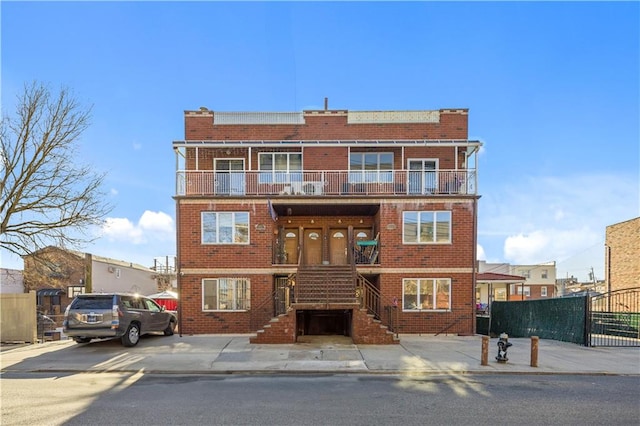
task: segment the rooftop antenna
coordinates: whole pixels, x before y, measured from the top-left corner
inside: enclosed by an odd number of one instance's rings
[[[324,110],[327,111],[328,109],[328,99],[326,96],[324,99]]]

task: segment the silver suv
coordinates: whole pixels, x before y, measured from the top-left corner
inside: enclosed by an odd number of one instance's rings
[[[172,313],[167,311],[153,300],[144,296],[122,293],[92,293],[78,295],[66,309],[63,327],[64,333],[72,338],[78,343],[88,343],[94,338],[120,338],[124,346],[129,347],[135,346],[142,335],[153,332],[163,332],[165,336],[173,335],[177,322],[177,317]]]

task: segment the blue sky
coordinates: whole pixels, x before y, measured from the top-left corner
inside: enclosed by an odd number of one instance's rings
[[[40,80],[55,89],[67,85],[82,103],[93,106],[92,124],[80,141],[79,158],[108,173],[105,188],[114,207],[98,240],[83,251],[151,266],[154,258],[175,254],[174,156],[170,143],[184,138],[183,111],[205,106],[218,111],[296,111],[322,107],[327,96],[330,108],[357,110],[426,110],[444,108],[469,108],[469,136],[485,143],[479,159],[479,257],[485,261],[528,265],[556,260],[559,278],[572,275],[585,281],[592,267],[597,278],[604,278],[604,242],[606,226],[640,216],[640,32],[639,2],[65,2],[1,2],[1,97],[3,114],[13,114],[12,107],[25,82]],[[2,267],[22,269],[22,260],[2,252]]]

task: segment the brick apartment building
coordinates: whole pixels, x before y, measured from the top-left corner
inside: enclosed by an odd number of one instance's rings
[[[256,333],[252,343],[293,343],[302,335],[346,335],[356,343],[396,343],[398,333],[437,333],[470,334],[475,333],[475,294],[474,283],[477,212],[477,153],[482,143],[468,139],[468,109],[445,109],[426,111],[355,111],[328,109],[326,98],[324,110],[307,110],[300,112],[215,112],[205,108],[185,112],[185,140],[172,142],[177,161],[176,182],[177,256],[180,332],[188,334],[225,333]]]
[[[607,291],[613,291],[640,287],[640,239],[640,216],[633,219],[611,225],[606,227],[605,246],[605,280],[608,286]]]

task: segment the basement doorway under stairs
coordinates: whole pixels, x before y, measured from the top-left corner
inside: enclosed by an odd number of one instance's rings
[[[352,310],[348,309],[342,309],[338,310],[299,310],[296,314],[296,319],[297,335],[299,339],[302,336],[342,336],[351,337],[352,317]]]

